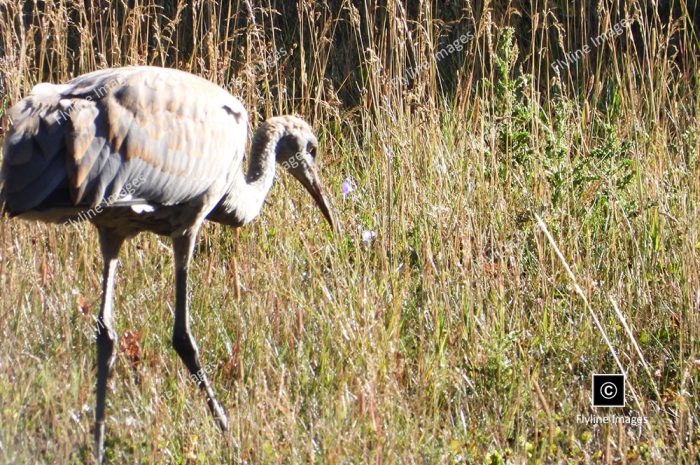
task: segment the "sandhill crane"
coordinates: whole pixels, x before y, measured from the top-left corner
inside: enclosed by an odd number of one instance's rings
[[[106,385],[116,357],[114,350],[117,339],[113,324],[113,291],[118,253],[124,241],[144,230],[171,237],[174,255],[176,300],[172,344],[205,395],[209,408],[222,430],[227,430],[227,419],[202,368],[195,340],[190,331],[187,288],[188,268],[199,229],[205,219],[238,227],[255,219],[273,182],[276,160],[308,190],[332,228],[334,219],[324,198],[314,163],[318,142],[309,125],[295,116],[272,117],[261,124],[253,137],[246,175],[242,167],[246,144],[249,117],[241,102],[223,89],[202,78],[177,70],[152,67],[127,67],[97,71],[78,77],[63,85],[37,84],[29,95],[9,110],[11,125],[6,137],[1,177],[3,202],[10,216],[59,223],[87,220],[97,226],[104,263],[101,306],[96,329],[97,365],[95,425],[94,435],[96,460],[101,464],[103,456]]]

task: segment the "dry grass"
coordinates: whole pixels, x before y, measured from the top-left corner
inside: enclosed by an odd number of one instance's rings
[[[55,8],[12,0],[0,2],[0,102],[14,103],[38,81],[60,81],[100,67],[147,63],[187,69],[225,86],[244,99],[255,123],[272,114],[296,112],[312,120],[322,139],[323,176],[346,234],[332,235],[299,187],[282,176],[260,218],[235,236],[232,230],[209,224],[203,232],[193,271],[193,323],[204,361],[233,425],[229,435],[220,434],[170,344],[173,268],[168,243],[151,235],[140,236],[123,251],[117,290],[117,322],[123,344],[108,399],[108,459],[114,463],[698,463],[700,356],[700,209],[698,43],[687,2],[671,2],[671,19],[639,0],[467,2],[462,6],[412,2],[300,1],[297,6],[271,0],[163,5],[153,0],[106,2],[58,1]],[[100,302],[99,261],[95,234],[89,225],[66,228],[2,220],[0,230],[0,463],[82,463],[90,459],[94,393],[92,321]],[[605,414],[590,407],[590,374],[619,371],[618,360],[628,375],[628,406],[613,413],[645,416],[646,426],[578,424],[576,415]],[[552,66],[622,20],[620,2],[634,23],[557,73]],[[472,34],[464,48],[438,61],[435,55],[466,32]],[[344,199],[339,184],[349,177],[357,189]],[[407,83],[401,80],[409,68],[420,72]],[[376,231],[376,238],[363,242],[362,231]]]

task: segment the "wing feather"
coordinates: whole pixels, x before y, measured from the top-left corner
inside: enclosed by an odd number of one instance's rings
[[[123,192],[150,202],[173,206],[205,194],[214,187],[228,184],[234,171],[241,166],[247,135],[247,113],[240,102],[221,88],[201,78],[177,70],[149,67],[132,67],[103,70],[81,76],[64,85],[39,84],[30,95],[9,110],[12,123],[5,141],[2,172],[3,194],[10,211],[19,212],[34,208],[51,208],[41,204],[59,189],[66,189],[74,205],[92,206],[122,197]]]

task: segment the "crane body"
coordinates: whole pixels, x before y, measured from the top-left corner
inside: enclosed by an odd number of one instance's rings
[[[334,222],[314,166],[318,142],[309,125],[295,116],[272,117],[261,124],[253,137],[246,173],[243,167],[248,131],[248,114],[240,101],[221,88],[198,76],[172,69],[142,66],[108,69],[82,75],[63,85],[42,83],[8,111],[11,122],[4,144],[4,157],[0,176],[2,204],[11,217],[55,223],[90,222],[97,227],[104,264],[101,307],[96,330],[97,356],[95,454],[99,464],[103,459],[106,384],[115,361],[116,333],[114,329],[113,295],[118,253],[126,240],[145,231],[172,238],[175,267],[175,316],[172,345],[205,395],[211,412],[222,430],[227,429],[228,421],[201,366],[198,350],[190,329],[188,302],[188,270],[197,236],[205,219],[236,227],[244,225],[258,216],[275,177],[275,162],[282,164],[309,192],[332,227]]]

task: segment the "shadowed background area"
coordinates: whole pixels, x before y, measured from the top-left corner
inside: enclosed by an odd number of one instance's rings
[[[116,3],[100,1],[69,2],[57,9],[49,2],[4,2],[0,9],[6,27],[0,39],[0,51],[7,59],[4,65],[6,92],[15,100],[24,88],[17,88],[18,81],[27,86],[42,80],[63,81],[93,69],[130,64],[146,64],[173,67],[200,74],[238,93],[244,92],[261,112],[283,111],[282,106],[329,117],[328,106],[338,112],[358,106],[382,108],[385,102],[372,97],[385,96],[395,105],[406,101],[406,89],[419,102],[434,102],[440,94],[472,101],[471,89],[483,78],[494,74],[493,57],[497,31],[506,26],[514,27],[513,44],[519,48],[518,64],[534,75],[545,98],[552,98],[549,82],[554,75],[548,65],[578,50],[624,18],[637,18],[635,23],[621,39],[597,49],[578,64],[564,80],[569,88],[587,84],[591,76],[600,79],[612,71],[609,60],[618,55],[636,54],[638,71],[651,71],[655,58],[669,58],[686,73],[693,64],[700,24],[700,3],[696,0],[662,0],[657,2],[576,0],[572,1],[503,0],[462,2],[350,2],[346,1],[298,2],[271,1],[167,2],[130,0]],[[471,34],[464,51],[448,54],[438,62],[435,57],[440,50],[464,34]],[[393,80],[407,77],[406,71],[419,68],[423,71],[409,80],[407,87],[389,85]]]
[[[99,1],[29,2],[9,0],[0,4],[0,128],[8,128],[4,111],[42,81],[64,82],[82,73],[106,67],[145,64],[174,67],[201,75],[237,95],[249,110],[252,128],[272,115],[297,113],[310,121],[318,135],[321,171],[345,235],[330,237],[302,193],[281,174],[261,217],[239,233],[219,225],[206,225],[193,262],[192,328],[203,348],[202,361],[232,422],[229,435],[220,435],[169,347],[173,273],[168,244],[150,235],[137,238],[122,253],[114,312],[121,347],[111,392],[107,458],[112,463],[391,463],[518,462],[675,463],[696,458],[700,442],[697,393],[700,380],[700,268],[699,67],[700,2],[695,0],[349,1]],[[63,228],[1,220],[0,227],[0,463],[79,463],[89,459],[93,399],[93,326],[100,293],[97,237],[88,224]],[[590,373],[620,372],[616,358],[628,372],[628,406],[616,413],[646,416],[647,426],[578,424],[576,415],[602,414],[590,408]]]

